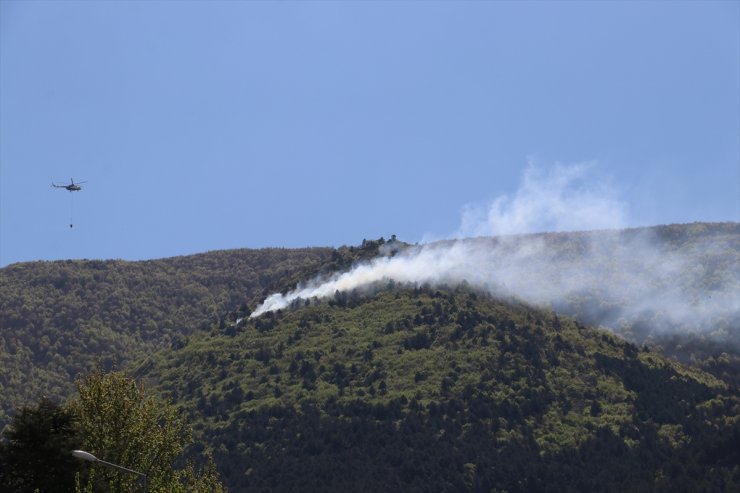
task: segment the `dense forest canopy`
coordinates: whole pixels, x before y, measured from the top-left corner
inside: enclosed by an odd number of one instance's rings
[[[63,399],[70,395],[76,374],[92,370],[98,365],[126,367],[130,362],[163,347],[182,346],[191,334],[209,327],[227,311],[235,309],[246,301],[259,299],[265,291],[280,286],[279,282],[307,272],[315,272],[319,265],[330,260],[333,250],[316,248],[299,250],[276,249],[227,251],[141,262],[82,260],[14,264],[0,270],[0,424],[6,421],[9,410],[31,404],[42,395]]]
[[[227,485],[237,491],[353,491],[386,490],[409,491],[611,491],[668,491],[681,484],[691,491],[730,490],[738,484],[737,452],[739,404],[736,387],[622,340],[607,331],[590,329],[574,320],[523,304],[501,301],[467,287],[409,288],[388,286],[373,296],[339,293],[326,303],[314,303],[219,327],[191,339],[190,344],[180,350],[165,350],[145,373],[152,383],[189,411],[199,445],[212,452]]]
[[[197,439],[189,453],[212,455],[226,485],[237,491],[347,490],[596,491],[733,491],[740,482],[738,389],[740,371],[740,224],[696,224],[617,231],[544,234],[408,245],[392,237],[339,248],[236,250],[141,262],[83,260],[13,264],[0,271],[0,428],[18,408],[35,404],[43,395],[61,403],[73,396],[75,376],[99,368],[124,368],[186,413]],[[282,303],[253,317],[267,297]],[[431,251],[446,262],[414,264]],[[411,265],[424,275],[403,277]],[[457,252],[456,264],[438,253]],[[351,285],[360,273],[370,281]],[[447,268],[456,275],[435,275]]]

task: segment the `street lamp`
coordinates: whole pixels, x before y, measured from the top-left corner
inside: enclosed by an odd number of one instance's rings
[[[100,463],[105,465],[111,467],[130,473],[138,475],[143,477],[144,489],[144,493],[148,493],[147,479],[147,475],[143,473],[115,464],[99,459],[92,454],[88,452],[81,450],[73,450],[72,455],[79,459],[87,461]]]

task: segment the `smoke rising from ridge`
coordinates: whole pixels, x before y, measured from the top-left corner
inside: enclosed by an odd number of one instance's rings
[[[531,164],[524,173],[522,185],[512,196],[498,197],[486,208],[466,207],[459,233],[469,238],[428,243],[403,249],[393,256],[382,256],[326,279],[316,279],[284,295],[279,293],[269,296],[251,316],[283,308],[300,299],[326,298],[340,292],[366,288],[383,281],[422,285],[458,284],[464,281],[498,296],[513,296],[535,304],[549,306],[562,311],[589,315],[590,321],[612,327],[626,326],[641,320],[655,325],[655,330],[690,330],[698,332],[715,331],[714,337],[736,340],[740,315],[740,254],[738,229],[711,236],[699,235],[694,239],[671,238],[668,228],[660,238],[655,229],[615,230],[627,224],[627,208],[613,188],[603,181],[590,179],[596,165],[555,166],[546,170]],[[593,232],[530,234],[564,229],[572,231],[597,230]]]
[[[499,196],[486,207],[468,205],[463,210],[461,227],[456,234],[456,238],[534,233],[541,232],[610,229],[624,228],[627,223],[627,205],[618,199],[617,191],[605,180],[595,176],[596,163],[582,163],[566,166],[560,163],[548,168],[540,167],[531,160],[524,172],[521,186],[512,196],[506,195]]]

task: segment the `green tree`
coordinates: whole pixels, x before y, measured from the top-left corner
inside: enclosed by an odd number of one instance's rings
[[[39,491],[45,493],[68,492],[74,480],[75,472],[82,467],[71,455],[71,450],[76,447],[78,440],[74,424],[74,416],[70,410],[66,409],[46,398],[42,398],[36,408],[24,407],[14,417],[4,433],[5,443],[0,443],[0,483],[5,491],[11,491],[19,493]]]
[[[82,443],[81,448],[101,459],[146,474],[150,492],[188,491],[193,492],[214,492],[223,491],[213,467],[200,474],[190,465],[183,470],[175,470],[174,464],[191,440],[191,429],[174,406],[148,393],[145,387],[121,372],[105,373],[100,370],[77,380],[78,399],[71,404],[77,417]],[[141,485],[141,478],[103,465],[93,463],[87,476],[83,478],[84,488],[94,484],[94,490],[115,493],[134,491]]]

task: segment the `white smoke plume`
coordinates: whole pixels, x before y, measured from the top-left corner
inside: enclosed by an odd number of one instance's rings
[[[513,296],[532,303],[575,312],[591,312],[594,320],[612,327],[625,326],[640,319],[653,321],[657,318],[699,331],[721,330],[720,339],[738,339],[740,312],[740,256],[737,233],[704,238],[703,243],[667,241],[650,229],[616,231],[627,223],[627,208],[614,189],[601,180],[590,180],[596,165],[555,166],[546,170],[531,164],[525,172],[522,184],[514,195],[496,198],[487,209],[466,207],[460,232],[469,238],[428,243],[406,249],[393,256],[380,257],[325,280],[315,280],[285,295],[278,293],[269,296],[251,316],[287,307],[297,299],[328,298],[338,292],[361,289],[385,280],[416,285],[453,285],[463,281],[499,296]],[[538,231],[570,231],[601,230],[588,233],[565,234],[526,234]]]
[[[596,176],[596,163],[581,163],[567,166],[559,164],[545,168],[531,161],[524,172],[522,184],[513,196],[504,195],[497,198],[486,207],[467,205],[463,211],[462,224],[455,237],[460,238],[483,236],[494,236],[542,232],[611,229],[623,228],[626,224],[627,205],[618,199],[616,189],[605,180]]]

